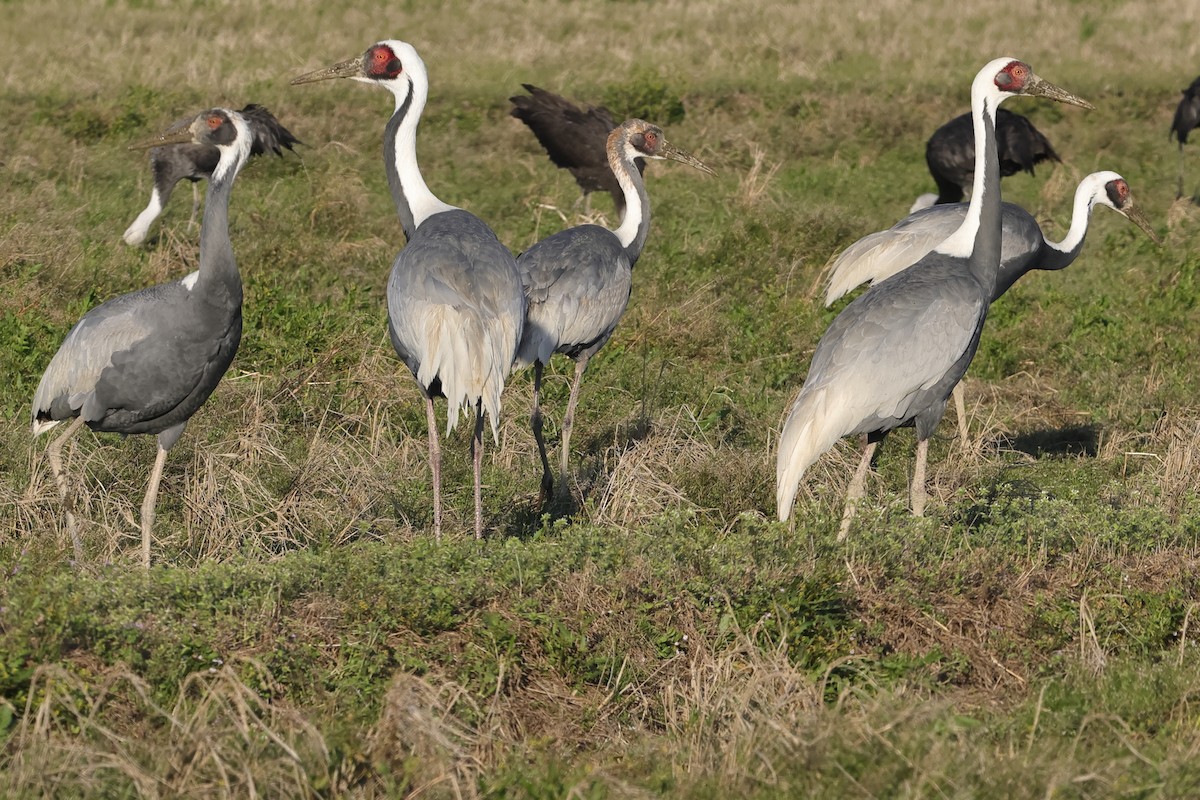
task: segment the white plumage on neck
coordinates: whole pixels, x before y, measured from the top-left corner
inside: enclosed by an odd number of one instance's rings
[[[396,111],[412,96],[407,111],[396,133],[395,165],[403,193],[412,213],[416,227],[432,215],[458,208],[442,201],[434,195],[425,182],[419,168],[416,153],[416,134],[420,119],[428,98],[428,75],[423,61],[411,45],[397,40],[387,40],[380,43],[390,46],[403,66],[403,71],[398,78],[384,83],[395,95]]]
[[[1119,174],[1109,171],[1102,171],[1090,174],[1081,181],[1075,193],[1071,224],[1067,233],[1061,241],[1056,243],[1047,241],[1049,247],[1062,253],[1070,253],[1078,247],[1086,235],[1092,209],[1097,202],[1112,206],[1105,189],[1108,182],[1122,178]]]
[[[218,163],[212,175],[211,182],[221,182],[227,179],[232,179],[244,165],[248,159],[252,148],[253,136],[247,124],[239,113],[226,109],[226,114],[238,133],[230,145],[216,145],[220,154]]]
[[[626,205],[626,209],[620,225],[613,231],[624,248],[628,248],[637,236],[645,212],[640,194],[637,190],[633,177],[633,171],[627,168],[640,153],[636,153],[628,143],[626,135],[622,135],[619,150],[615,150],[609,154],[609,162],[622,190]]]

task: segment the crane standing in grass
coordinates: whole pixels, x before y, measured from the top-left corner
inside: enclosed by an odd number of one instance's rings
[[[585,206],[592,191],[606,191],[613,197],[617,218],[623,217],[625,209],[625,193],[609,164],[606,148],[609,135],[617,125],[608,109],[594,106],[578,107],[565,98],[529,84],[521,84],[529,95],[517,95],[509,98],[513,105],[510,113],[530,128],[555,165],[571,172],[580,188]],[[639,173],[644,173],[645,162],[638,157],[634,162]]]
[[[649,231],[650,207],[642,173],[634,164],[639,159],[674,159],[712,175],[713,171],[694,157],[665,141],[661,127],[633,118],[614,129],[607,138],[606,150],[610,173],[621,187],[625,214],[616,231],[592,223],[566,229],[535,243],[517,258],[529,306],[524,330],[516,357],[520,365],[533,364],[535,372],[531,423],[543,468],[539,503],[551,495],[554,484],[544,442],[540,395],[543,367],[554,353],[563,353],[577,363],[562,428],[559,480],[559,493],[566,493],[571,429],[581,380],[590,358],[608,341],[626,309],[631,289],[633,268],[641,254]]]
[[[387,288],[389,336],[397,353],[411,371],[425,400],[434,498],[434,533],[441,538],[441,456],[433,398],[447,398],[448,431],[456,427],[460,406],[474,412],[473,459],[476,538],[483,536],[481,473],[483,416],[486,410],[497,442],[501,392],[511,369],[524,324],[525,302],[520,276],[512,254],[483,221],[471,213],[442,202],[427,188],[416,159],[416,130],[429,93],[426,67],[410,43],[386,39],[370,46],[364,54],[292,79],[293,85],[344,77],[387,88],[395,96],[395,110],[384,130],[385,171],[408,243],[394,261]]]
[[[1074,199],[1071,226],[1060,243],[1047,240],[1036,220],[1029,212],[1013,203],[1002,202],[1002,241],[999,270],[990,302],[995,302],[1019,279],[1032,270],[1061,270],[1072,264],[1081,253],[1087,233],[1092,210],[1098,205],[1109,207],[1135,224],[1157,244],[1162,244],[1141,209],[1135,205],[1128,183],[1118,172],[1102,171],[1087,175],[1078,185]],[[830,266],[825,301],[827,307],[860,284],[868,282],[874,285],[915,264],[960,227],[968,212],[968,203],[956,203],[930,207],[912,214],[889,229],[868,235],[848,247]],[[953,390],[961,438],[964,444],[968,441],[961,382]]]
[[[187,179],[193,184],[193,208],[190,222],[196,218],[199,200],[195,185],[198,181],[211,175],[219,160],[219,150],[214,146],[196,143],[190,139],[181,143],[152,147],[149,155],[153,182],[151,195],[148,205],[129,226],[123,235],[123,240],[134,247],[144,241],[151,225],[162,212],[179,180]],[[239,113],[249,126],[252,136],[251,155],[259,155],[269,151],[282,157],[282,147],[292,151],[295,144],[302,144],[264,106],[249,103]],[[192,123],[194,117],[187,117],[175,123],[167,133],[185,129]]]
[[[70,331],[44,373],[35,394],[32,409],[34,436],[73,417],[65,432],[48,445],[47,453],[64,508],[77,560],[84,555],[60,458],[63,445],[85,424],[93,430],[126,434],[158,434],[158,451],[141,511],[142,561],[148,567],[157,495],[167,452],[181,436],[189,420],[212,393],[237,352],[242,330],[242,284],[229,237],[228,212],[232,183],[252,151],[252,132],[239,112],[216,108],[201,113],[184,130],[174,129],[145,146],[167,146],[186,141],[217,149],[220,154],[209,184],[201,228],[198,270],[179,280],[113,298],[85,314]]]
[[[1200,77],[1197,77],[1188,88],[1181,90],[1183,96],[1178,105],[1173,118],[1170,134],[1177,139],[1179,147],[1179,175],[1177,191],[1177,199],[1182,198],[1184,191],[1184,162],[1183,147],[1187,142],[1190,132],[1200,124]]]
[[[911,491],[912,513],[922,515],[925,502],[924,474],[928,441],[943,414],[947,399],[974,356],[997,278],[1001,249],[1000,174],[995,132],[995,113],[1002,100],[1019,95],[1037,95],[1090,108],[1085,102],[1038,77],[1027,64],[1009,57],[990,61],[972,81],[971,102],[976,151],[972,195],[967,215],[955,232],[915,265],[872,287],[842,310],[818,343],[804,384],[792,405],[781,433],[777,459],[777,511],[781,520],[787,520],[804,471],[842,436],[867,433],[869,442],[848,491],[840,538],[846,535],[877,442],[896,426],[915,425],[919,444]]]

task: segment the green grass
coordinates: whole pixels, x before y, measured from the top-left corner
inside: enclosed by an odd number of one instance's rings
[[[1200,591],[1200,429],[1194,364],[1200,363],[1200,210],[1174,198],[1178,155],[1165,136],[1180,88],[1194,78],[1195,13],[1181,0],[1145,12],[1134,4],[878,4],[562,3],[538,1],[366,7],[323,4],[8,3],[0,42],[0,372],[0,795],[7,797],[742,797],[1185,798],[1197,793]],[[516,372],[507,383],[499,446],[484,444],[486,540],[474,542],[467,431],[444,438],[446,538],[433,542],[424,414],[416,387],[387,342],[383,286],[403,238],[378,159],[390,96],[357,84],[288,86],[288,78],[361,52],[378,35],[410,40],[427,60],[432,86],[417,145],[423,173],[438,197],[480,214],[515,251],[575,220],[576,187],[507,111],[523,81],[664,125],[668,138],[718,170],[713,179],[674,163],[648,169],[654,221],[625,318],[584,379],[571,456],[576,503],[545,512],[534,505],[540,473],[528,421],[533,377]],[[1027,59],[1045,77],[1096,103],[1095,112],[1018,100],[1066,162],[1005,180],[1004,193],[1061,235],[1077,179],[1098,168],[1120,171],[1167,244],[1159,249],[1119,216],[1098,210],[1082,258],[1066,272],[1030,275],[994,306],[965,385],[974,447],[962,448],[948,419],[932,442],[929,516],[914,520],[906,508],[914,437],[901,430],[882,449],[849,541],[834,541],[856,444],[844,441],[806,474],[791,527],[774,521],[774,440],[819,336],[836,314],[816,302],[823,265],[858,236],[892,225],[931,183],[922,156],[929,132],[966,109],[968,80],[981,63],[1004,52]],[[73,564],[54,485],[27,418],[37,380],[72,323],[107,297],[187,274],[198,258],[185,186],[140,249],[118,238],[150,193],[145,158],[127,145],[206,105],[264,103],[306,144],[294,155],[252,161],[232,193],[231,234],[245,284],[245,334],[233,368],[169,456],[159,501],[153,569],[137,568],[137,516],[155,442],[84,433],[68,448],[87,557]],[[543,386],[547,435],[555,448],[573,366],[556,360]],[[1188,148],[1189,187],[1200,185],[1200,159]]]

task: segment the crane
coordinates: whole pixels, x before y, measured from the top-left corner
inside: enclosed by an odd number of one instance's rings
[[[441,453],[434,410],[434,397],[447,398],[447,434],[456,426],[460,407],[474,410],[475,424],[471,447],[474,471],[475,536],[483,537],[481,473],[483,419],[486,410],[497,445],[502,389],[511,369],[524,324],[525,299],[515,258],[478,216],[440,201],[425,184],[416,159],[416,130],[428,96],[428,72],[413,45],[395,39],[375,42],[361,55],[292,79],[293,85],[343,77],[384,87],[393,93],[396,107],[384,130],[385,173],[408,242],[394,261],[387,287],[388,329],[395,351],[413,374],[425,400],[434,501],[434,533],[440,540],[442,523],[441,494]]]
[[[610,173],[621,188],[625,213],[619,228],[612,230],[592,223],[568,228],[539,241],[519,255],[517,261],[525,287],[528,306],[524,332],[517,351],[517,365],[534,365],[534,393],[531,423],[543,468],[539,504],[551,494],[554,485],[544,443],[540,396],[543,367],[554,353],[563,353],[575,361],[575,371],[562,428],[559,485],[561,493],[566,491],[570,436],[581,378],[591,357],[608,341],[625,311],[631,291],[632,271],[644,247],[650,224],[650,207],[642,173],[634,164],[641,159],[674,159],[710,174],[716,174],[696,158],[667,142],[660,127],[639,119],[627,119],[607,136],[606,150]]]
[[[913,206],[911,212],[935,204],[955,203],[964,200],[964,193],[972,183],[975,147],[970,112],[951,120],[937,129],[926,144],[926,161],[939,193],[922,195]],[[1034,175],[1036,165],[1048,160],[1062,162],[1048,140],[1025,116],[1003,109],[998,109],[996,119],[996,135],[1001,177],[1008,177],[1022,171]]]
[[[869,441],[849,488],[839,538],[845,538],[877,443],[893,428],[913,424],[919,441],[911,491],[912,511],[922,516],[925,502],[924,475],[928,441],[940,420],[953,386],[962,378],[975,352],[997,279],[1001,248],[1000,173],[995,131],[995,110],[1005,99],[1018,95],[1033,95],[1091,108],[1086,102],[1037,76],[1028,64],[1005,56],[987,63],[972,80],[971,103],[976,150],[971,202],[959,228],[915,265],[874,286],[850,303],[835,319],[816,346],[806,380],[790,408],[780,436],[777,460],[777,514],[787,521],[804,471],[842,436],[865,433]]]
[[[625,210],[625,194],[609,164],[606,148],[608,137],[617,124],[607,108],[594,106],[579,107],[565,98],[530,84],[521,84],[529,95],[517,95],[509,98],[513,105],[510,114],[530,128],[555,165],[569,171],[574,177],[582,192],[582,198],[586,203],[592,191],[606,191],[612,196],[617,217],[622,217]],[[639,172],[644,174],[645,162],[638,157],[634,162]]]
[[[1190,132],[1200,124],[1200,77],[1197,77],[1187,89],[1180,90],[1183,96],[1178,105],[1174,115],[1170,132],[1178,141],[1179,147],[1179,179],[1177,191],[1177,199],[1183,197],[1184,173],[1184,166],[1183,147],[1186,143]]]
[[[995,302],[1019,279],[1032,270],[1059,270],[1071,265],[1082,251],[1092,211],[1097,205],[1107,206],[1133,222],[1157,244],[1162,244],[1140,208],[1136,206],[1127,181],[1115,171],[1101,171],[1087,175],[1079,184],[1075,193],[1071,225],[1065,237],[1059,242],[1048,241],[1034,217],[1017,204],[1002,202],[1002,240],[999,270],[990,302]],[[960,226],[968,211],[968,203],[956,203],[930,207],[910,215],[889,229],[863,237],[843,251],[830,267],[825,299],[827,307],[857,286],[868,281],[874,285],[916,263]],[[968,441],[961,384],[956,384],[953,393],[962,442]]]
[[[219,160],[219,153],[216,147],[196,143],[190,139],[173,145],[162,145],[151,148],[149,157],[153,181],[149,203],[124,232],[123,239],[127,245],[136,246],[144,241],[151,225],[163,211],[175,186],[180,180],[187,179],[193,184],[193,207],[190,222],[195,219],[198,207],[197,182],[211,175]],[[252,133],[251,155],[259,155],[269,151],[282,158],[282,148],[293,150],[294,144],[303,144],[289,131],[263,106],[249,103],[238,112],[244,118]],[[194,119],[193,115],[174,122],[169,132],[186,129]]]
[[[157,495],[167,452],[181,436],[189,420],[213,392],[237,352],[242,330],[242,285],[229,236],[228,211],[232,183],[252,150],[252,132],[240,112],[215,107],[199,114],[185,129],[174,128],[140,147],[171,146],[185,141],[217,149],[219,157],[210,178],[201,226],[198,270],[179,280],[115,297],[87,312],[70,331],[43,374],[32,402],[32,425],[34,437],[66,420],[74,419],[46,450],[59,491],[77,560],[84,556],[62,466],[61,448],[85,424],[94,431],[157,435],[157,454],[141,510],[142,564],[148,568]]]

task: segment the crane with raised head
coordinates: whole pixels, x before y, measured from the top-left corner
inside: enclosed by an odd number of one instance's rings
[[[416,132],[428,95],[428,72],[412,44],[388,39],[370,46],[363,54],[292,79],[294,85],[342,77],[384,87],[395,96],[395,109],[384,130],[384,160],[388,183],[408,242],[394,261],[387,287],[388,327],[393,348],[412,373],[425,400],[434,501],[434,533],[440,539],[442,524],[441,491],[441,456],[433,398],[447,398],[447,433],[455,427],[461,407],[474,413],[474,432],[471,445],[474,474],[475,536],[482,538],[482,430],[486,411],[497,443],[502,389],[511,369],[524,324],[525,298],[515,259],[487,224],[473,214],[437,199],[424,181],[416,158]]]
[[[609,164],[606,148],[608,137],[617,124],[607,108],[589,105],[582,108],[560,96],[530,84],[521,84],[529,95],[517,95],[509,98],[513,105],[510,114],[524,123],[534,134],[553,163],[571,173],[580,187],[585,205],[592,191],[605,191],[612,196],[617,217],[622,217],[625,210],[625,194]],[[634,161],[639,174],[644,172],[645,162],[639,158]]]
[[[189,139],[175,144],[157,146],[150,149],[149,158],[153,182],[149,203],[124,232],[123,239],[127,244],[136,246],[144,241],[153,222],[161,215],[177,183],[185,178],[193,185],[193,207],[189,225],[197,214],[199,201],[196,185],[198,181],[211,175],[220,160],[217,147],[197,143]],[[259,155],[269,151],[282,158],[282,148],[293,150],[295,144],[303,144],[294,136],[262,105],[248,104],[238,112],[249,126],[252,136],[251,155]],[[190,126],[195,117],[191,116],[176,121],[167,133],[185,130]]]
[[[673,159],[714,175],[710,168],[666,140],[660,127],[639,119],[630,119],[617,126],[607,137],[606,152],[610,172],[621,188],[625,213],[620,226],[613,230],[592,223],[568,228],[539,241],[519,255],[517,261],[525,287],[528,306],[524,332],[517,353],[518,365],[534,365],[534,392],[531,422],[543,468],[540,498],[543,502],[553,491],[554,482],[546,452],[540,398],[543,369],[554,353],[563,353],[575,361],[575,371],[562,427],[559,484],[561,494],[567,490],[570,437],[581,379],[591,357],[608,341],[627,307],[632,284],[632,270],[640,256],[649,231],[650,207],[642,173],[635,165],[637,159]]]
[[[1062,241],[1047,241],[1038,221],[1027,211],[1014,203],[1002,202],[1002,240],[999,270],[991,301],[995,302],[1021,277],[1033,270],[1061,270],[1072,264],[1083,250],[1091,214],[1096,205],[1109,207],[1135,224],[1157,244],[1161,244],[1149,221],[1135,203],[1128,182],[1116,172],[1102,171],[1087,175],[1079,184],[1075,193],[1070,227]],[[967,202],[935,206],[913,213],[889,229],[863,237],[843,251],[829,268],[825,298],[826,307],[862,283],[876,284],[913,265],[955,231],[966,217],[969,207]],[[965,444],[968,440],[961,383],[955,385],[953,392],[961,439]]]
[[[951,120],[937,129],[926,143],[926,163],[938,189],[937,194],[921,195],[910,211],[916,211],[934,204],[956,203],[963,200],[965,193],[972,184],[975,158],[975,150],[971,113],[966,113]],[[996,120],[996,135],[1001,178],[1008,177],[1022,171],[1034,176],[1036,165],[1048,160],[1062,162],[1048,139],[1025,116],[1003,109],[998,109]]]
[[[1200,124],[1200,77],[1197,77],[1188,88],[1181,90],[1182,96],[1174,115],[1169,135],[1177,139],[1179,147],[1179,175],[1177,191],[1177,199],[1182,197],[1184,192],[1184,158],[1183,147],[1187,142],[1190,132]]]
[[[975,353],[997,280],[1001,249],[1000,173],[995,130],[996,109],[1005,99],[1019,95],[1040,96],[1085,107],[1091,105],[1041,78],[1023,61],[1005,57],[991,61],[979,71],[972,82],[971,103],[976,152],[971,201],[962,225],[917,264],[874,286],[850,303],[834,320],[817,345],[804,383],[790,408],[780,436],[777,458],[777,512],[781,520],[788,520],[801,478],[810,465],[844,435],[867,434],[868,444],[849,487],[839,538],[846,536],[876,445],[893,428],[914,425],[919,443],[910,494],[913,514],[922,516],[925,503],[925,469],[928,441],[942,416],[953,386],[961,379]]]
[[[210,396],[231,363],[239,345],[242,329],[242,284],[229,236],[228,213],[232,183],[252,151],[252,133],[241,113],[215,107],[199,114],[186,128],[171,130],[141,147],[168,146],[187,141],[218,150],[219,158],[212,172],[201,225],[198,270],[181,279],[112,298],[86,313],[73,327],[45,370],[33,399],[32,422],[34,436],[72,418],[66,430],[47,447],[47,454],[60,494],[77,560],[84,556],[61,459],[62,446],[85,424],[94,431],[157,435],[157,454],[141,510],[142,564],[148,567],[157,496],[167,453],[183,433],[190,418]]]

